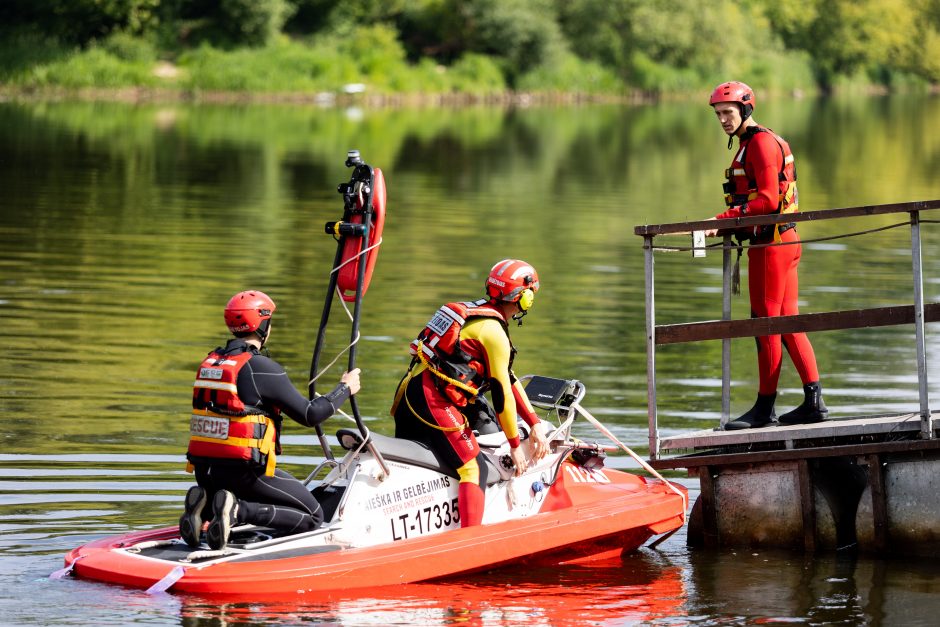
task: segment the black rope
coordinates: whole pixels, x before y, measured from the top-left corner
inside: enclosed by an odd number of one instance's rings
[[[759,244],[750,244],[746,246],[740,243],[732,245],[728,248],[742,250],[746,248],[761,248],[777,246],[783,246],[828,241],[876,233],[910,225],[911,223],[908,221],[861,231],[831,236],[799,240],[792,242],[771,242]],[[682,247],[676,246],[652,246],[653,251],[674,251],[679,252],[686,251],[701,250],[701,247],[696,247],[686,246]],[[705,249],[712,248],[724,248],[724,242],[718,242],[718,243],[706,245]],[[940,223],[940,221],[932,220],[921,220],[920,223]]]

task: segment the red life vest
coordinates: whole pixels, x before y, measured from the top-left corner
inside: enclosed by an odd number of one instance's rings
[[[745,135],[740,147],[729,168],[724,172],[727,180],[723,185],[726,205],[731,207],[744,205],[757,197],[757,182],[748,175],[745,165],[748,145],[757,133],[768,133],[776,142],[780,148],[783,158],[783,164],[778,176],[778,205],[773,214],[797,212],[798,208],[798,194],[796,184],[796,173],[794,157],[787,142],[771,130],[761,127],[752,127]]]
[[[457,406],[465,406],[469,400],[484,390],[487,383],[486,366],[478,357],[467,353],[460,347],[460,331],[470,319],[483,317],[497,319],[506,331],[506,321],[500,312],[488,303],[485,298],[477,301],[448,303],[438,310],[410,346],[410,353],[423,363],[437,378],[440,390]],[[515,349],[511,347],[510,368]]]
[[[190,440],[187,454],[189,471],[193,462],[214,463],[224,460],[246,463],[264,468],[266,475],[273,476],[276,462],[278,411],[266,412],[256,407],[246,407],[237,394],[237,381],[239,372],[254,354],[248,351],[233,355],[219,354],[218,349],[208,355],[198,369],[193,392],[193,411],[190,424]]]

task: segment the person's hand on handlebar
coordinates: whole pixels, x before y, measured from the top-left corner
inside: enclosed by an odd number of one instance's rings
[[[521,446],[510,449],[510,456],[515,468],[514,472],[515,476],[521,476],[528,469],[528,463]]]
[[[348,386],[350,390],[350,395],[356,395],[361,388],[360,379],[360,374],[361,370],[355,367],[352,371],[344,372],[340,380],[340,381]]]
[[[546,427],[541,421],[530,428],[530,438],[532,441],[532,462],[536,462],[544,458],[549,453],[549,447],[544,432]]]

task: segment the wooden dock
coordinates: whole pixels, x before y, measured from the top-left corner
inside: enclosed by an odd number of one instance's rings
[[[921,223],[937,223],[920,216],[940,209],[940,200],[919,202],[672,224],[637,226],[634,233],[644,238],[646,298],[647,362],[650,463],[655,469],[686,469],[701,480],[701,493],[689,519],[689,544],[802,548],[808,550],[852,548],[870,552],[940,556],[940,492],[936,488],[940,467],[940,417],[929,409],[925,323],[940,319],[940,303],[924,303],[920,240]],[[730,338],[890,325],[913,324],[915,337],[919,411],[905,414],[848,417],[810,425],[776,426],[734,431],[702,430],[660,439],[658,424],[656,372],[656,346],[667,344],[711,340],[722,340],[722,426],[730,419]],[[730,320],[733,230],[742,227],[792,222],[908,213],[910,217],[913,304],[887,307],[741,320]],[[699,249],[653,245],[656,236],[716,228],[723,232],[723,320],[659,325],[655,323],[653,251]]]
[[[918,440],[921,428],[921,417],[919,413],[839,418],[814,424],[784,426],[775,424],[764,428],[729,431],[703,430],[661,439],[660,451],[686,452],[710,461],[733,460],[737,454],[764,452],[767,459],[795,455],[796,451],[817,448],[821,446],[837,447],[841,454],[864,454],[874,445],[880,446],[895,443],[906,447],[915,446],[918,441],[929,445],[933,440]],[[652,465],[659,468],[690,468],[689,455],[676,458],[655,460]],[[932,444],[940,445],[940,440]]]
[[[834,420],[810,425],[777,426],[737,431],[700,431],[664,439],[661,449],[683,453],[649,462],[658,469],[685,468],[701,481],[701,497],[693,509],[688,535],[690,543],[708,546],[731,545],[766,545],[810,550],[852,548],[877,553],[940,554],[940,499],[933,485],[940,470],[940,429],[931,440],[920,438],[921,415],[914,413]]]

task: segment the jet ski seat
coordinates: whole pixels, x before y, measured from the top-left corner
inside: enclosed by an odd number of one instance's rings
[[[435,471],[459,480],[457,472],[444,463],[430,447],[423,443],[415,441],[385,436],[374,432],[370,432],[370,439],[385,459],[413,465]],[[362,445],[362,435],[356,430],[346,428],[337,430],[336,435],[341,446],[346,450],[355,450]],[[487,485],[494,485],[500,481],[501,475],[493,460],[489,456],[484,456],[487,464]]]

